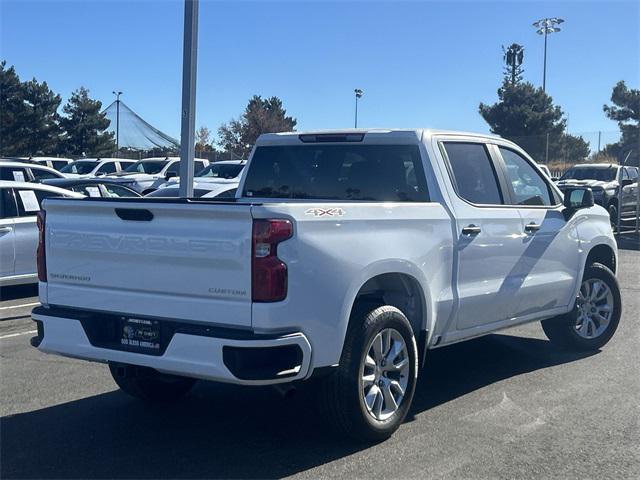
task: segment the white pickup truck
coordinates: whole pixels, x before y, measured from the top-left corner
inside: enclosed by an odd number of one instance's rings
[[[39,333],[31,340],[41,351],[107,363],[116,382],[125,392],[148,401],[174,399],[186,393],[197,379],[250,385],[283,384],[279,388],[312,385],[326,415],[338,429],[361,439],[378,440],[389,436],[400,426],[411,404],[419,369],[429,350],[528,322],[540,321],[550,340],[568,349],[599,349],[612,337],[621,316],[621,300],[616,277],[617,250],[606,210],[594,204],[589,188],[567,189],[565,197],[519,146],[494,136],[427,130],[356,130],[340,132],[270,134],[259,137],[234,199],[48,199],[40,219],[41,235],[38,257],[41,306],[32,311]]]

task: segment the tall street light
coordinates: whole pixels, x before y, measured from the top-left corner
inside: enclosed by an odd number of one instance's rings
[[[547,38],[548,34],[560,31],[560,28],[556,26],[564,22],[564,20],[560,18],[554,17],[549,18],[544,18],[537,21],[532,24],[537,29],[536,32],[541,35],[544,35],[544,53],[543,76],[543,91],[546,91],[546,69],[547,47]]]
[[[120,102],[119,97],[124,92],[120,91],[113,91],[112,93],[117,96],[116,97],[116,158],[120,157],[119,156],[119,106]]]
[[[355,128],[357,128],[358,120],[358,99],[362,97],[364,92],[360,89],[356,88],[354,91],[355,95]]]

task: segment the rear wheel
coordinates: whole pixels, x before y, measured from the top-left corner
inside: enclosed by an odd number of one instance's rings
[[[607,209],[610,217],[610,221],[611,225],[615,228],[617,224],[618,214],[618,209],[616,203],[612,202],[608,207]]]
[[[399,428],[409,410],[415,389],[417,373],[417,347],[410,323],[401,311],[391,306],[382,306],[359,318],[354,318],[348,330],[339,368],[325,380],[322,386],[321,404],[328,420],[341,432],[364,441],[379,441],[388,438]]]
[[[551,341],[567,349],[574,350],[595,350],[604,346],[612,337],[618,326],[622,309],[621,298],[617,279],[611,270],[599,263],[591,263],[585,270],[574,310],[568,314],[542,321],[542,326],[545,333]]]
[[[110,372],[114,380],[121,390],[130,395],[148,402],[167,402],[174,401],[180,398],[190,391],[196,381],[195,379],[171,375],[162,373],[150,368],[125,364],[109,363]]]

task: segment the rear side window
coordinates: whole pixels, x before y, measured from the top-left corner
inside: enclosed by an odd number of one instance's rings
[[[502,198],[493,164],[486,149],[485,145],[478,143],[467,143],[445,142],[444,146],[450,163],[454,183],[459,196],[468,201],[475,204],[503,204]]]
[[[26,168],[20,167],[0,167],[0,180],[16,181],[29,182],[30,178],[27,173]]]
[[[34,216],[41,208],[42,201],[46,198],[51,197],[60,196],[59,194],[44,190],[15,189],[15,194],[18,210],[18,216],[22,217],[25,216]]]
[[[17,211],[15,202],[14,197],[13,189],[8,188],[0,189],[0,218],[11,218],[17,216]]]
[[[364,201],[423,202],[429,201],[424,172],[418,147],[414,145],[342,145],[310,144],[298,146],[264,146],[256,149],[248,171],[243,193],[244,197]]]

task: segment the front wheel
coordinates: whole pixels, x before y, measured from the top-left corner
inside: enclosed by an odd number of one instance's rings
[[[566,349],[582,351],[597,350],[604,346],[612,337],[618,326],[622,310],[621,296],[617,279],[611,270],[599,263],[592,263],[586,267],[574,309],[567,314],[542,321],[542,327],[547,337],[553,342]]]
[[[399,427],[408,413],[414,394],[417,376],[417,346],[410,323],[401,311],[391,306],[382,306],[359,318],[353,318],[347,333],[339,368],[325,380],[322,386],[321,405],[328,420],[341,432],[364,441],[381,441],[392,435]]]
[[[109,363],[109,369],[114,380],[123,392],[147,402],[168,402],[177,400],[189,392],[194,385],[196,381],[195,379],[166,374],[162,373],[150,368],[118,363]]]

